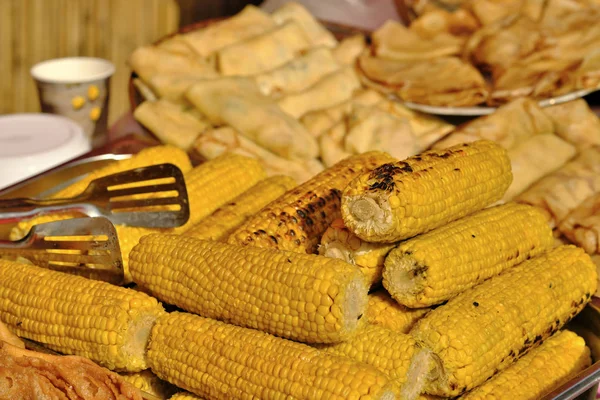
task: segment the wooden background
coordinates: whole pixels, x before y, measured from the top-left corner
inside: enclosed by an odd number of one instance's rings
[[[139,45],[150,43],[163,36],[176,30],[181,25],[188,24],[201,19],[233,14],[249,3],[256,4],[260,1],[172,0],[0,0],[0,114],[23,112],[39,112],[39,105],[34,83],[29,73],[31,66],[38,62],[53,58],[73,56],[91,56],[109,59],[118,67],[111,81],[111,101],[109,109],[109,124],[129,110],[127,87],[130,71],[126,64],[129,54]]]

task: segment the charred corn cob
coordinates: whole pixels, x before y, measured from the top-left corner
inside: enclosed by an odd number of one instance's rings
[[[164,311],[156,299],[143,293],[101,282],[25,264],[0,260],[0,319],[17,335],[45,344],[48,348],[62,353],[78,355],[89,358],[110,369],[138,371],[148,368],[145,352],[151,326]]]
[[[52,196],[54,198],[64,198],[76,196],[84,191],[91,181],[108,175],[133,169],[145,166],[169,163],[176,165],[184,173],[192,169],[190,160],[185,151],[173,146],[167,145],[161,145],[144,149],[137,154],[128,159],[120,160],[90,173],[82,179],[71,185],[59,191]]]
[[[483,140],[465,144],[457,145],[444,150],[430,150],[400,162],[384,164],[370,172],[361,175],[350,183],[344,191],[342,198],[342,215],[345,223],[357,236],[368,241],[389,243],[405,239],[431,230],[479,210],[500,199],[512,181],[511,166],[506,150],[494,142]]]
[[[187,392],[178,392],[169,398],[169,400],[203,400],[202,398],[191,393]]]
[[[319,248],[319,254],[328,257],[341,259],[353,265],[357,265],[364,275],[369,286],[379,283],[381,280],[384,261],[387,254],[396,244],[369,243],[361,239],[350,231],[344,224],[341,218],[332,222],[332,223],[322,236]]]
[[[161,232],[165,233],[170,232],[175,232],[175,229],[157,229],[138,227],[134,227],[119,225],[115,225],[120,247],[123,264],[124,276],[125,282],[131,282],[132,279],[129,270],[129,255],[131,250],[139,241],[140,237],[153,233]],[[57,213],[55,214],[46,214],[37,216],[31,219],[19,222],[11,231],[9,238],[12,240],[19,240],[28,234],[32,226],[39,224],[67,219],[73,218],[84,217],[85,215],[77,213]]]
[[[218,241],[224,238],[240,225],[255,214],[272,201],[282,195],[288,190],[297,185],[293,178],[283,175],[276,175],[259,182],[230,202],[224,205],[208,217],[202,220],[184,233],[185,235],[208,240]]]
[[[273,399],[293,398],[298,399],[394,399],[395,385],[383,374],[372,367],[349,359],[330,355],[303,344],[272,336],[263,332],[236,326],[190,314],[176,312],[164,316],[154,326],[148,351],[148,358],[152,369],[159,377],[200,396],[212,399],[268,398]]]
[[[431,394],[447,396],[456,396],[481,384],[496,372],[506,368],[523,355],[559,329],[579,312],[590,300],[596,288],[597,273],[594,265],[584,250],[571,246],[563,246],[551,250],[535,258],[526,261],[464,292],[434,310],[417,322],[410,334],[421,344],[432,351],[431,360],[436,367],[424,392]]]
[[[244,192],[266,177],[266,173],[258,160],[232,153],[226,153],[218,157],[202,164],[187,172],[184,176],[189,198],[190,218],[186,224],[177,231],[184,232],[192,226],[211,214],[220,207]]]
[[[367,288],[359,270],[340,260],[311,255],[210,242],[184,236],[155,234],[143,237],[130,253],[130,269],[135,282],[166,302],[206,317],[222,320],[304,342],[326,343],[344,340],[356,332],[360,317],[364,314],[367,303]]]
[[[404,306],[395,301],[385,290],[379,290],[368,295],[368,303],[366,315],[367,320],[370,324],[377,325],[390,329],[397,332],[408,333],[417,321],[428,313],[431,309],[427,308],[423,308],[411,309]]]
[[[591,365],[590,351],[583,339],[570,331],[561,331],[546,340],[538,347],[532,350],[505,370],[499,373],[483,384],[461,398],[466,400],[487,399],[534,400],[540,398],[584,369]]]
[[[383,285],[397,302],[409,307],[426,307],[440,303],[451,298],[473,286],[553,247],[553,234],[543,213],[535,207],[513,203],[509,203],[483,210],[401,243],[396,249],[392,250],[386,259],[383,271]]]
[[[326,345],[319,345],[317,348],[327,353],[348,357],[357,361],[366,363],[378,369],[390,378],[401,390],[399,398],[406,400],[413,400],[419,395],[425,382],[423,377],[427,374],[422,374],[418,371],[408,371],[412,360],[421,357],[421,349],[410,335],[400,333],[380,326],[371,325],[366,327],[352,338],[344,342]],[[417,365],[414,361],[411,365]]]
[[[241,226],[230,235],[228,242],[232,244],[249,245],[259,247],[275,248],[303,253],[315,253],[321,236],[333,220],[340,217],[340,199],[342,190],[353,179],[360,174],[370,170],[383,163],[393,161],[392,157],[383,152],[370,152],[350,157],[325,170],[303,184],[283,195]]]
[[[123,373],[120,374],[123,379],[144,392],[154,396],[162,400],[167,399],[175,393],[176,387],[165,381],[157,377],[150,369],[139,372]]]

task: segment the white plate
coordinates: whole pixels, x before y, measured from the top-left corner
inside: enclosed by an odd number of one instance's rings
[[[453,107],[433,106],[422,104],[402,101],[399,97],[391,93],[390,98],[401,103],[408,108],[425,113],[438,115],[457,116],[479,116],[491,114],[496,110],[496,107],[477,106],[471,107]],[[585,96],[596,91],[600,90],[600,86],[599,88],[583,89],[559,96],[542,100],[538,103],[541,108],[568,102]]]

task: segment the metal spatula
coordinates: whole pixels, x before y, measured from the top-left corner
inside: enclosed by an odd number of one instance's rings
[[[82,276],[92,279],[105,281],[118,285],[122,284],[124,277],[121,253],[116,231],[112,223],[108,219],[101,217],[92,218],[77,218],[45,223],[33,226],[27,236],[18,241],[0,241],[0,256],[20,256],[29,260],[38,266]]]
[[[160,228],[169,228],[183,225],[189,218],[189,202],[183,174],[179,168],[172,164],[161,164],[124,171],[93,180],[83,193],[75,197],[66,199],[40,199],[20,198],[0,200],[0,223],[12,223],[44,213],[76,211],[91,217],[103,216],[109,219],[112,223],[133,226]],[[128,184],[135,187],[123,187]]]

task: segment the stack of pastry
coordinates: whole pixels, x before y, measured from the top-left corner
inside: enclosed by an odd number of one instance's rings
[[[130,65],[137,75],[135,83],[147,100],[135,110],[134,116],[161,140],[197,154],[206,159],[212,159],[225,152],[234,152],[259,158],[270,175],[287,174],[302,182],[345,156],[371,150],[385,150],[400,158],[416,154],[450,131],[453,126],[436,118],[413,112],[364,87],[356,70],[356,58],[366,47],[365,36],[359,35],[346,38],[340,42],[303,7],[295,3],[287,3],[270,15],[253,6],[248,6],[236,15],[200,29],[172,37],[156,45],[138,48],[130,57]]]

